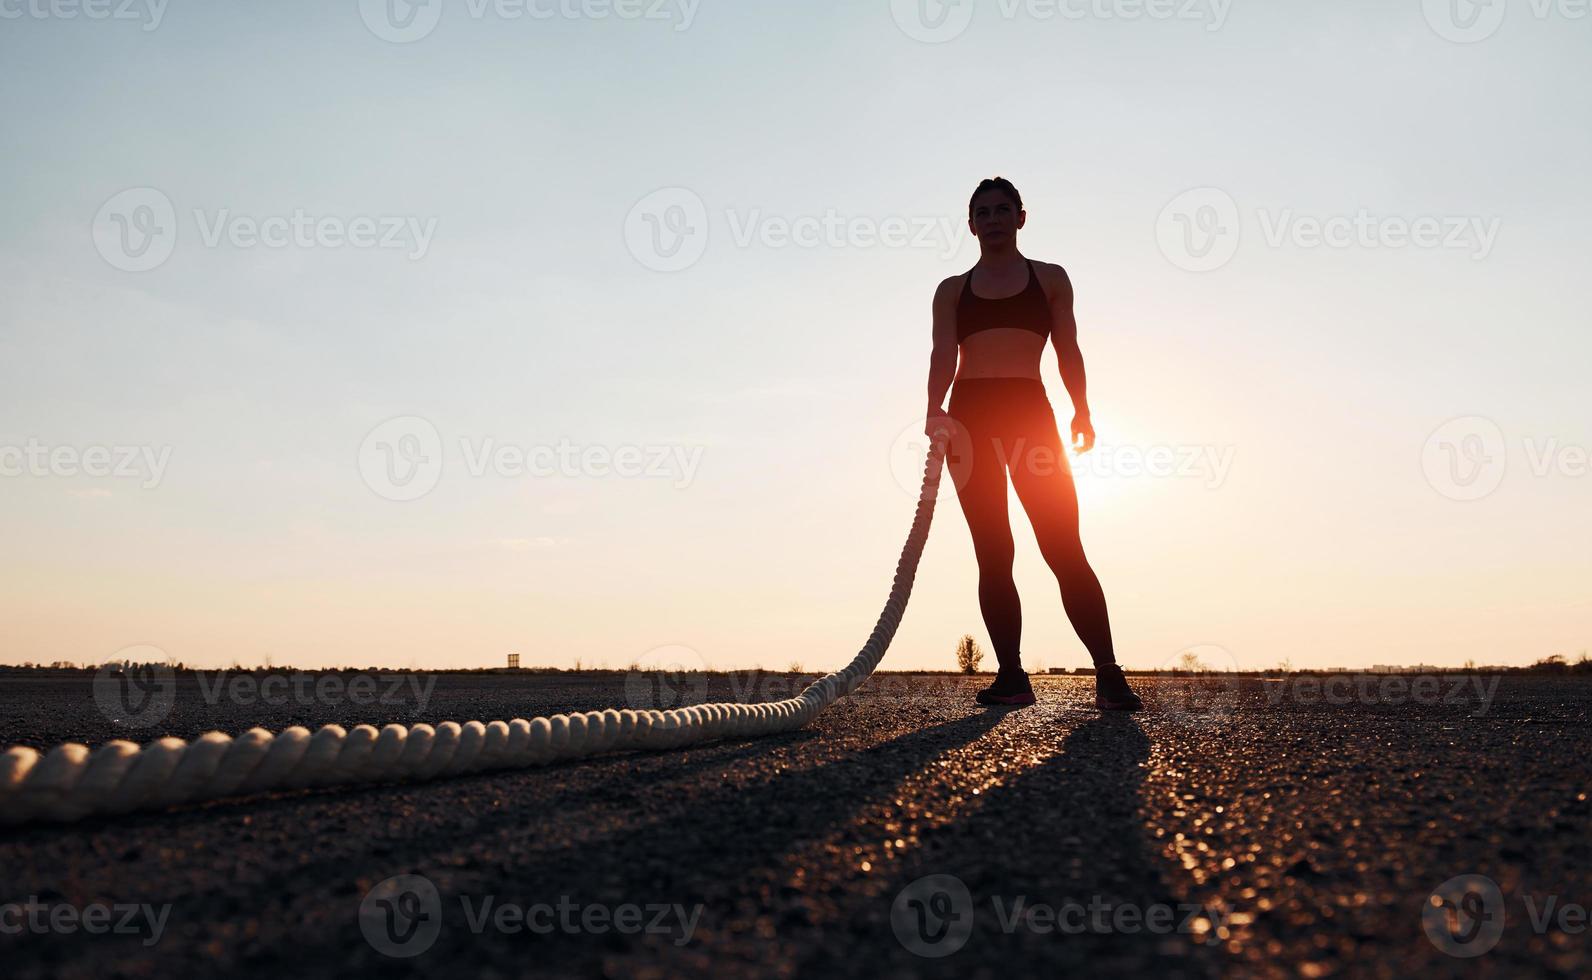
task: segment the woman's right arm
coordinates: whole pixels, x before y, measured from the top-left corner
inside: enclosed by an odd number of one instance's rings
[[[928,410],[926,414],[925,434],[932,436],[936,420],[945,414],[943,404],[955,376],[958,360],[958,346],[956,338],[956,319],[957,277],[950,277],[940,284],[934,297],[932,311],[932,347],[928,380]]]

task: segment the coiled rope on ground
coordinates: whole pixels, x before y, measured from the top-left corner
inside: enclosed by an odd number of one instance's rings
[[[191,742],[167,736],[142,745],[119,739],[92,750],[80,743],[64,743],[43,754],[29,747],[13,747],[0,756],[0,824],[78,820],[91,815],[124,813],[272,791],[376,782],[412,782],[470,773],[528,767],[597,754],[640,749],[663,749],[727,738],[752,737],[800,729],[838,699],[851,693],[877,669],[903,616],[933,516],[948,436],[942,429],[930,443],[916,511],[885,606],[871,635],[848,666],[812,682],[796,697],[769,703],[709,703],[665,711],[616,709],[505,721],[403,725],[324,726],[314,733],[298,725],[274,734],[256,727],[236,738],[212,731]]]

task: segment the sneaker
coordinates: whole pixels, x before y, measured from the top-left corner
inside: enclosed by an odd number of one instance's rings
[[[1115,663],[1097,668],[1096,679],[1096,708],[1102,711],[1125,711],[1130,712],[1142,710],[1143,706],[1142,700],[1129,686],[1120,666]]]
[[[1005,676],[998,674],[992,685],[979,691],[976,696],[977,703],[984,705],[1013,706],[1025,706],[1035,704],[1037,700],[1027,673]]]

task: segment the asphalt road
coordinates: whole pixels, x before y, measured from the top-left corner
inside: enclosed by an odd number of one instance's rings
[[[1100,717],[1087,680],[1042,678],[1035,708],[981,709],[954,678],[881,675],[797,734],[417,785],[305,792],[61,826],[0,830],[0,959],[5,977],[680,976],[910,976],[1120,975],[1589,976],[1592,941],[1575,913],[1592,904],[1592,681],[1515,678],[1411,690],[1371,685],[1324,692],[1306,683],[1144,681],[1144,715]],[[620,679],[443,675],[426,697],[357,706],[341,697],[269,706],[236,691],[207,700],[190,682],[141,738],[295,724],[492,719],[623,705],[637,694]],[[0,745],[98,741],[129,734],[101,712],[86,681],[0,679]],[[736,691],[722,678],[691,696],[771,698],[788,694],[777,677]],[[1433,890],[1465,874],[1473,893],[1443,892],[1453,909],[1432,908]]]

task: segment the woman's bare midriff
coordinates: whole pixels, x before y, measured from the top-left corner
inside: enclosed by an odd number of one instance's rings
[[[1033,331],[1017,328],[996,328],[980,331],[966,338],[960,346],[960,353],[956,378],[1022,378],[1039,379],[1042,356],[1047,340]]]

